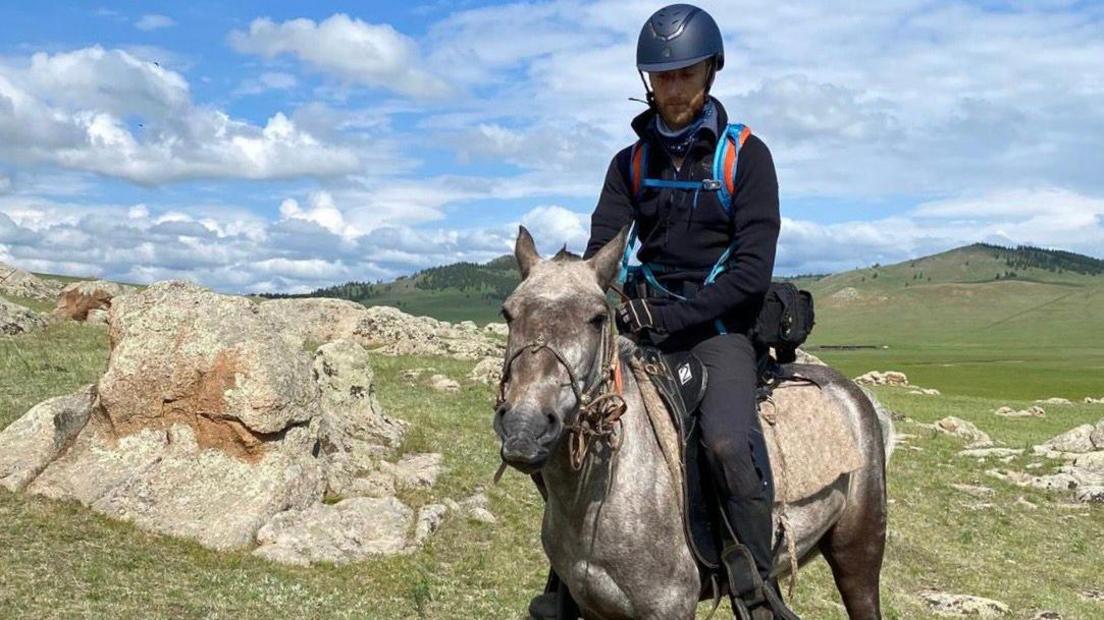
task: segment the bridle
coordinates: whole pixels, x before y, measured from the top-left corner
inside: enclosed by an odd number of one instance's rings
[[[623,437],[620,418],[628,408],[623,398],[623,388],[621,367],[617,344],[617,332],[611,309],[607,308],[602,339],[592,367],[596,369],[595,376],[589,386],[581,388],[575,372],[563,355],[542,336],[538,336],[520,347],[505,359],[499,386],[499,394],[495,404],[496,411],[504,404],[507,386],[510,379],[513,362],[523,353],[528,352],[535,355],[544,350],[549,351],[560,365],[566,370],[575,399],[576,414],[571,424],[566,427],[569,437],[569,455],[572,468],[579,471],[595,440],[605,443],[612,451],[619,450]],[[507,466],[504,462],[495,477],[496,482]]]

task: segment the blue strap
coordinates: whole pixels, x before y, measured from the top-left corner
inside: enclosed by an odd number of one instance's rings
[[[723,184],[714,179],[708,179],[697,181],[673,180],[649,178],[643,179],[643,186],[648,187],[692,190],[701,191],[717,191],[722,189]]]
[[[623,286],[628,276],[629,270],[629,263],[631,256],[637,237],[637,225],[634,219],[630,226],[629,233],[623,253],[621,264],[617,279],[619,286]]]
[[[714,179],[722,180],[721,186],[718,190],[722,205],[727,214],[731,217],[731,196],[723,182],[725,178],[724,161],[728,148],[734,148],[736,162],[738,162],[739,152],[739,136],[745,127],[745,125],[738,123],[728,125],[718,140],[714,155],[713,172]],[[733,165],[733,176],[735,175],[736,165]]]

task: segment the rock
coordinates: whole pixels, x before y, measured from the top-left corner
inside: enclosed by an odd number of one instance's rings
[[[74,282],[65,286],[57,296],[56,304],[53,314],[60,318],[81,321],[86,321],[90,310],[109,310],[115,297],[122,296],[134,291],[134,287],[126,286],[113,282],[101,280]]]
[[[1071,405],[1072,403],[1069,399],[1058,397],[1051,397],[1051,398],[1036,400],[1035,402],[1039,404],[1062,405]]]
[[[1080,483],[1077,477],[1071,474],[1063,472],[1055,474],[1040,476],[1035,476],[1021,472],[996,470],[988,470],[986,473],[994,477],[1010,482],[1019,486],[1035,488],[1050,491],[1068,491],[1077,488]]]
[[[302,508],[319,501],[326,486],[319,448],[321,390],[312,377],[311,356],[286,337],[245,298],[219,295],[193,284],[162,281],[140,292],[113,298],[109,334],[112,348],[107,370],[97,385],[98,406],[69,446],[26,487],[26,492],[79,501],[108,516],[131,521],[144,529],[191,538],[208,547],[223,549],[251,544],[258,529],[279,511]]]
[[[412,542],[412,546],[419,547],[425,543],[428,539],[439,527],[443,522],[448,509],[445,505],[439,504],[432,504],[424,506],[420,509],[416,523],[414,536]]]
[[[1075,495],[1076,500],[1083,503],[1104,503],[1104,485],[1096,485],[1092,486],[1085,486],[1078,489]]]
[[[948,416],[936,422],[933,427],[936,431],[966,440],[969,448],[978,448],[992,445],[992,441],[989,436],[972,423],[954,416]]]
[[[842,303],[846,303],[858,300],[861,296],[860,292],[854,287],[845,287],[833,293],[828,296],[828,299]]]
[[[375,556],[393,555],[404,551],[413,515],[412,510],[397,499],[390,498],[356,498],[346,499],[332,505],[316,504],[304,509],[284,511],[276,515],[257,532],[258,547],[252,554],[276,562],[303,566],[321,562],[342,564]]]
[[[909,383],[906,375],[898,371],[887,371],[883,372],[877,371],[870,371],[856,378],[854,382],[865,385],[884,385],[907,386]]]
[[[995,411],[995,415],[1006,417],[1045,417],[1045,411],[1041,406],[1034,405],[1024,410],[1015,410],[1012,408],[1004,405]]]
[[[427,372],[435,372],[436,369],[431,367],[417,367],[419,368],[405,369],[400,373],[400,377],[408,381],[415,381],[421,377],[421,375]]]
[[[799,348],[796,351],[796,363],[805,364],[809,364],[825,366],[826,364],[816,356],[807,352]]]
[[[464,331],[470,332],[474,332],[478,331],[478,327],[474,321],[466,320],[462,321],[456,325],[457,329]]]
[[[503,358],[486,357],[476,364],[469,376],[471,381],[491,385],[497,385],[501,380],[502,374]]]
[[[353,485],[353,481],[374,473],[376,460],[391,453],[401,444],[407,424],[384,415],[376,397],[375,379],[367,351],[359,344],[350,340],[339,339],[320,346],[315,353],[313,363],[313,375],[320,389],[322,407],[319,434],[321,451],[324,455],[327,484],[327,495],[347,497],[358,494],[356,489],[371,490],[370,495],[377,495],[387,487],[378,477],[367,485]]]
[[[71,395],[57,397],[41,402],[0,432],[0,486],[14,492],[22,490],[60,453],[85,426],[92,412],[96,396],[95,386],[89,385]]]
[[[109,313],[105,310],[97,308],[88,311],[85,321],[86,323],[96,325],[108,325],[109,321]]]
[[[1072,462],[1075,468],[1098,473],[1104,474],[1104,450],[1075,455]]]
[[[282,330],[310,348],[339,339],[354,339],[357,327],[367,314],[369,310],[361,304],[348,300],[329,298],[294,298],[269,300],[259,304],[260,314],[279,324]]]
[[[456,381],[442,374],[435,374],[429,378],[430,387],[436,391],[450,393],[458,393],[460,389],[460,384]]]
[[[910,390],[909,394],[923,395],[928,396],[938,396],[942,394],[938,390],[933,388],[915,388],[917,389]]]
[[[41,314],[0,297],[0,336],[7,335],[16,335],[43,328],[47,325],[47,321]]]
[[[438,355],[462,359],[479,359],[483,357],[503,356],[505,344],[498,338],[490,336],[486,331],[468,331],[428,317],[414,317],[390,306],[376,306],[369,309],[355,329],[354,336],[365,346],[373,350],[392,355]]]
[[[1095,426],[1093,430],[1090,434],[1090,441],[1096,449],[1104,450],[1104,419],[1101,419]]]
[[[397,485],[401,488],[409,488],[428,487],[434,484],[442,469],[443,458],[441,454],[435,453],[427,453],[423,454],[413,454],[403,456],[398,463],[393,464],[385,462],[380,463],[381,470],[393,476]]]
[[[1097,398],[1086,396],[1083,401],[1086,404],[1104,404],[1104,396]]]
[[[1058,612],[1050,610],[1044,610],[1038,612],[1033,616],[1031,620],[1063,620],[1063,618]]]
[[[928,606],[930,610],[938,615],[949,616],[977,616],[983,618],[994,618],[1008,614],[1010,610],[1006,604],[998,601],[969,595],[953,594],[930,590],[920,592],[920,597]]]
[[[1036,447],[1037,450],[1048,450],[1065,453],[1084,453],[1093,451],[1095,447],[1092,438],[1095,429],[1093,425],[1085,424],[1074,428],[1051,439]]]
[[[963,484],[952,484],[951,487],[974,497],[982,498],[992,496],[995,492],[994,490],[988,487]]]
[[[1081,598],[1087,601],[1104,603],[1104,590],[1085,590],[1079,593]]]
[[[2,263],[0,263],[0,293],[7,294],[44,301],[52,301],[63,286],[55,280],[45,280],[16,267]]]
[[[1024,449],[1000,448],[978,448],[959,451],[958,456],[982,459],[987,458],[1004,458],[1017,456],[1023,454]]]
[[[502,338],[508,337],[509,327],[504,323],[493,322],[485,325],[483,328],[484,333],[497,337]]]
[[[1021,496],[1013,503],[1017,506],[1025,508],[1029,510],[1037,510],[1038,506]]]

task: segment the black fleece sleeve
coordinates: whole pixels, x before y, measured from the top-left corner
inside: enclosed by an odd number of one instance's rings
[[[660,314],[658,322],[671,333],[721,317],[749,302],[761,299],[768,289],[771,281],[780,226],[778,183],[770,151],[765,144],[755,136],[750,136],[741,149],[737,165],[736,191],[733,200],[733,235],[734,247],[726,268],[711,285],[703,287],[691,299],[654,308]]]
[[[633,220],[633,208],[625,172],[628,168],[629,148],[618,153],[611,161],[599,199],[591,218],[591,231],[589,240],[583,258],[590,258]]]

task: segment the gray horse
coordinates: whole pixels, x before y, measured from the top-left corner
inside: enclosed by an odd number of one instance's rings
[[[638,386],[631,372],[620,373],[621,399],[611,397],[611,371],[636,345],[613,334],[606,293],[618,270],[625,242],[625,230],[587,261],[563,250],[551,260],[540,259],[529,232],[521,227],[514,251],[523,280],[502,306],[509,333],[503,380],[493,422],[504,463],[526,473],[541,472],[548,493],[541,531],[543,546],[553,568],[568,586],[585,619],[692,619],[704,590],[676,503],[677,488],[645,411]],[[846,415],[864,464],[807,500],[790,506],[790,525],[800,563],[824,554],[850,618],[880,619],[879,581],[886,534],[886,439],[888,424],[857,385],[828,367],[801,366],[802,373],[817,381]],[[781,552],[775,561],[774,576],[788,574],[790,564]],[[819,458],[833,458],[827,449]]]

